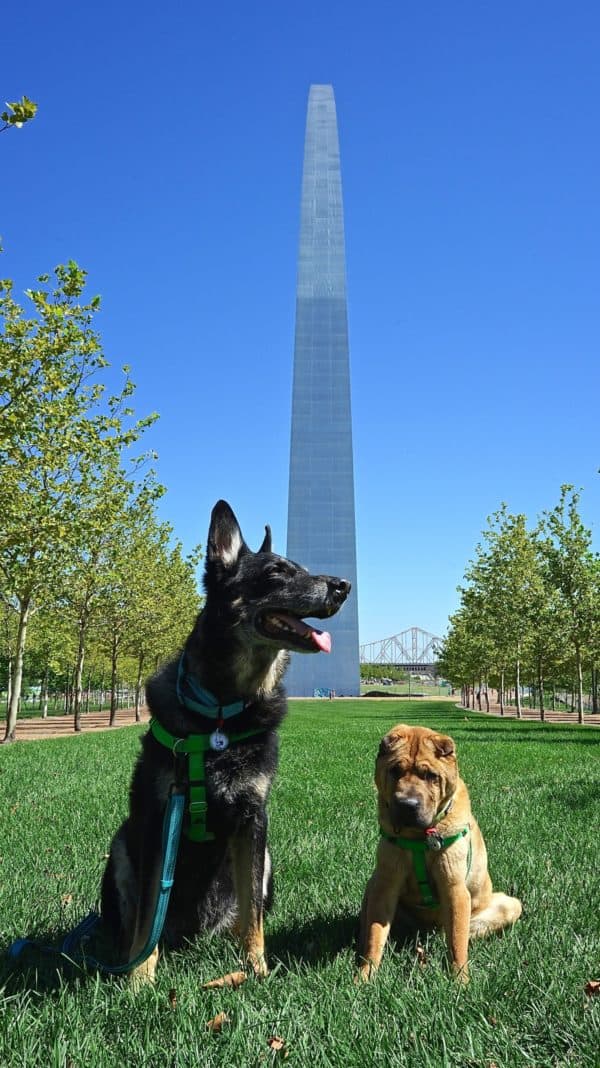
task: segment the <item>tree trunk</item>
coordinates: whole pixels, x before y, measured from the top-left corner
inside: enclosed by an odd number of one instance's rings
[[[517,713],[517,718],[522,719],[521,693],[520,672],[520,659],[517,657],[515,676],[515,689]]]
[[[478,709],[481,713],[482,708],[481,707],[481,686],[479,686],[476,693],[476,697],[478,708]]]
[[[490,710],[490,706],[488,686],[487,680],[486,679],[484,690],[484,696],[486,707],[486,711],[489,715]]]
[[[544,691],[543,666],[541,656],[538,659],[538,684],[539,694],[540,720],[545,721]]]
[[[86,715],[89,711],[90,699],[91,686],[92,680],[92,673],[91,668],[88,673],[88,677],[86,689],[85,709]]]
[[[117,668],[118,646],[118,639],[114,635],[111,650],[111,687],[110,704],[109,727],[115,724],[117,708],[117,695],[116,691],[117,685]]]
[[[15,655],[15,666],[10,703],[7,714],[5,735],[2,742],[6,743],[14,741],[16,736],[16,725],[20,703],[23,674],[23,665],[31,603],[31,599],[28,597],[21,601]]]
[[[552,710],[555,711],[556,709],[556,687],[554,679],[552,682]]]
[[[583,674],[581,650],[577,642],[575,647],[576,651],[577,686],[577,704],[578,720],[579,724],[584,724],[583,687]]]
[[[138,668],[135,691],[135,719],[137,723],[141,721],[140,703],[142,682],[142,677],[144,658],[144,653],[141,651],[139,655],[138,664]]]
[[[592,714],[598,714],[598,668],[594,665],[591,670],[591,694]]]
[[[9,654],[7,668],[8,672],[7,679],[7,695],[6,708],[7,718],[11,702],[13,683],[13,657]]]
[[[83,615],[80,621],[77,655],[74,678],[74,732],[81,732],[82,680],[85,655],[85,619]]]
[[[500,680],[499,698],[500,708],[500,715],[504,717],[505,711],[504,701],[505,695],[505,681],[504,670],[502,670]]]
[[[42,682],[41,693],[40,695],[41,699],[40,704],[41,702],[42,718],[48,718],[48,691],[49,669],[48,665],[46,665]]]

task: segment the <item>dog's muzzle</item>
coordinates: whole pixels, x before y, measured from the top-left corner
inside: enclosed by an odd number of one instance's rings
[[[414,828],[427,827],[430,821],[424,816],[420,799],[412,796],[400,797],[395,796],[390,803],[390,810],[391,822],[396,829],[406,828],[410,827]]]
[[[346,599],[351,589],[351,583],[347,580],[335,578],[328,580],[328,588],[327,603],[331,610],[332,614],[337,611]]]

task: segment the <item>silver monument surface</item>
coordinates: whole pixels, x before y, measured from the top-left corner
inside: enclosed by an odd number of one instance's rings
[[[333,88],[328,85],[312,85],[309,92],[302,187],[301,218],[297,286],[288,513],[287,556],[316,573],[333,574],[352,582],[351,595],[336,617],[317,626],[330,631],[333,641],[332,653],[311,655],[293,654],[285,685],[290,696],[308,696],[333,690],[339,695],[359,695],[359,647],[357,597],[354,485],[343,210],[336,109]]]

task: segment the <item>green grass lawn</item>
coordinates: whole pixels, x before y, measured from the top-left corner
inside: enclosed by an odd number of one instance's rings
[[[160,962],[156,987],[133,994],[125,982],[57,967],[35,953],[14,971],[3,963],[0,972],[0,1065],[82,1068],[288,1065],[465,1067],[600,1065],[600,996],[586,994],[587,981],[600,978],[600,882],[599,863],[600,729],[500,721],[438,702],[379,701],[293,702],[281,736],[281,766],[269,806],[277,901],[265,925],[271,974],[265,982],[249,981],[238,990],[201,990],[201,983],[238,967],[237,947],[228,937],[205,938]],[[448,976],[442,936],[428,938],[424,965],[412,948],[388,948],[378,978],[369,986],[355,986],[352,941],[364,885],[372,869],[377,835],[372,774],[379,738],[397,721],[421,723],[449,732],[457,742],[460,766],[487,842],[494,885],[523,899],[524,916],[510,932],[471,946],[471,984],[459,989]],[[56,941],[95,904],[110,837],[126,810],[128,785],[141,727],[11,746],[0,749],[0,933],[2,948],[24,934]],[[220,1011],[229,1017],[221,1033],[209,1034],[204,1025]],[[273,1036],[285,1043],[279,1051],[268,1044]]]

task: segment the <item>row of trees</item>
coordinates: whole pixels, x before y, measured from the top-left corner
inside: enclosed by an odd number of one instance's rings
[[[27,291],[28,312],[13,299],[11,281],[0,280],[0,598],[2,605],[0,668],[8,696],[5,741],[13,740],[25,674],[45,692],[60,680],[71,690],[75,730],[80,730],[85,661],[93,663],[96,675],[110,673],[111,723],[116,710],[116,696],[124,671],[139,695],[143,673],[180,644],[200,604],[195,576],[199,550],[186,557],[168,525],[157,518],[157,503],[163,492],[150,466],[153,454],[135,452],[141,437],[157,416],[136,419],[129,403],[135,389],[126,366],[121,390],[109,396],[101,379],[107,364],[94,323],[100,304],[99,298],[83,299],[87,274],[73,262],[56,267],[53,278],[40,276],[37,287]]]
[[[523,685],[533,687],[542,720],[548,703],[548,693],[573,692],[579,722],[584,722],[584,692],[591,693],[592,711],[598,711],[598,666],[600,662],[600,557],[592,549],[591,533],[583,524],[579,510],[580,495],[569,485],[563,485],[557,507],[543,514],[533,529],[529,529],[525,514],[510,515],[505,504],[490,518],[474,559],[469,565],[461,588],[461,605],[452,619],[439,661],[439,670],[457,687],[461,687],[466,704],[478,690],[487,698],[489,685],[497,689],[502,714],[508,689],[514,690],[518,717],[522,715],[521,698]]]

